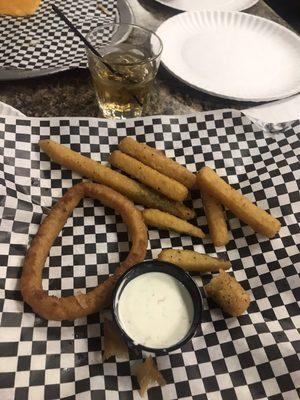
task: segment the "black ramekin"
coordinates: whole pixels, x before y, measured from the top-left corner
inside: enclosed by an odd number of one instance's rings
[[[181,347],[193,337],[201,321],[201,317],[203,306],[202,297],[199,288],[191,277],[186,271],[171,263],[157,260],[152,260],[139,263],[132,267],[119,278],[115,285],[113,293],[113,317],[122,335],[125,339],[130,347],[135,347],[145,351],[159,354],[171,352]],[[190,328],[186,335],[177,343],[167,348],[153,348],[134,343],[134,341],[123,329],[118,314],[118,301],[125,287],[130,281],[138,276],[150,272],[159,272],[169,274],[181,282],[185,287],[191,296],[194,308],[194,317]],[[122,284],[120,292],[119,289]]]

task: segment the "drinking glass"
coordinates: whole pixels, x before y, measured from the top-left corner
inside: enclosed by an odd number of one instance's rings
[[[97,27],[88,34],[87,39],[100,54],[101,58],[97,56],[86,47],[89,66],[99,106],[102,113],[105,118],[117,118],[121,119],[133,117],[137,117],[141,115],[159,66],[162,49],[162,43],[159,37],[152,31],[133,24],[126,24],[112,23]]]

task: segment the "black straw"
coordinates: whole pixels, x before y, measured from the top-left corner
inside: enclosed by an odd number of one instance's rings
[[[77,36],[83,41],[87,48],[89,48],[97,57],[101,58],[102,62],[112,73],[116,73],[116,72],[109,64],[104,61],[102,56],[92,45],[81,33],[72,23],[56,5],[52,4],[52,8],[57,15],[64,21],[73,32],[76,36]]]

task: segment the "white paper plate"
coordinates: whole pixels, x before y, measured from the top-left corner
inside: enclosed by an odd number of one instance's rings
[[[0,102],[0,115],[3,116],[12,116],[19,117],[21,118],[26,116],[18,110],[7,104],[2,102]]]
[[[257,0],[155,0],[158,2],[169,7],[180,10],[184,11],[207,10],[232,11],[242,11],[247,9],[251,7],[259,1]]]
[[[300,93],[291,97],[267,103],[246,109],[241,111],[246,115],[251,118],[255,118],[265,122],[275,124],[282,123],[287,121],[300,120]]]
[[[169,71],[181,80],[193,87],[214,95],[237,100],[250,101],[267,101],[283,98],[298,93],[300,89],[300,39],[296,34],[276,23],[253,15],[236,12],[208,11],[193,11],[179,14],[167,20],[158,28],[157,33],[162,39],[164,47],[162,55],[162,62]]]

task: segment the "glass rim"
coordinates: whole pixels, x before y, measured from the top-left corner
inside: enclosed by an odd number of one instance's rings
[[[114,65],[125,66],[131,66],[140,65],[151,62],[155,60],[159,57],[160,57],[163,50],[163,43],[161,39],[157,34],[156,32],[152,31],[152,30],[135,24],[118,22],[111,22],[113,23],[108,23],[102,24],[96,27],[89,31],[87,35],[87,39],[89,40],[90,36],[91,35],[96,31],[101,28],[102,29],[106,27],[115,26],[122,27],[120,26],[125,26],[135,28],[137,28],[146,32],[147,32],[157,38],[159,43],[159,50],[157,54],[147,58],[143,60],[130,63],[123,63],[117,62],[112,64]],[[91,54],[94,57],[101,60],[98,56],[93,53],[89,48],[85,46],[87,52]],[[107,44],[103,45],[102,47],[110,46],[108,42]]]

